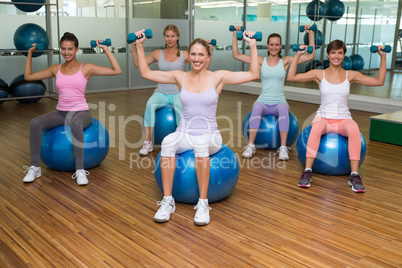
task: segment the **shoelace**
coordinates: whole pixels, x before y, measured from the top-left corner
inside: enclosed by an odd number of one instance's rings
[[[307,171],[305,171],[304,173],[303,171],[302,178],[300,179],[305,180],[309,180],[310,178],[310,176],[311,172]]]
[[[147,147],[152,144],[150,143],[146,143],[144,142],[142,149],[149,149]]]
[[[31,171],[35,173],[34,167],[28,166],[23,166],[24,172],[22,173],[27,173],[28,171],[28,175],[30,171]]]
[[[169,203],[163,201],[163,200],[161,201],[157,201],[157,206],[155,207],[159,207],[160,206],[162,210],[167,211],[168,211],[168,209],[170,205]]]
[[[245,149],[247,153],[251,154],[254,150],[256,148],[252,146],[248,144],[249,145],[247,145],[242,149]]]
[[[207,205],[200,205],[198,204],[194,206],[194,208],[195,210],[200,209],[204,210],[204,211],[208,210],[212,210],[212,208]]]
[[[353,175],[352,178],[352,182],[353,180],[355,184],[362,184],[362,180],[360,175]]]
[[[278,155],[281,151],[282,150],[287,150],[288,153],[291,149],[291,147],[287,147],[285,148],[281,147],[277,149],[277,151]]]
[[[91,174],[87,171],[85,170],[81,171],[76,171],[72,176],[73,179],[76,179],[78,177],[79,173],[83,173],[83,174],[87,175]]]

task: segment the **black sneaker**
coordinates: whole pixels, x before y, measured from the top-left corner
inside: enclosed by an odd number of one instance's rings
[[[363,184],[362,179],[359,174],[351,174],[348,183],[348,185],[352,187],[352,191],[357,192],[365,192],[365,189]]]
[[[303,172],[299,181],[298,186],[304,188],[308,188],[310,187],[310,183],[312,180],[312,175],[311,177],[312,172],[310,169],[309,171],[305,171]]]

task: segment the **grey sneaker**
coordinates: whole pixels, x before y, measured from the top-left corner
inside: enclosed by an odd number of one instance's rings
[[[173,198],[170,199],[170,200],[166,198],[163,198],[163,200],[157,202],[157,206],[160,206],[154,217],[154,221],[157,222],[161,223],[166,222],[170,219],[170,215],[174,213],[175,211],[175,202]]]
[[[298,186],[304,188],[308,188],[310,187],[310,183],[312,180],[312,171],[308,170],[310,171],[305,171],[303,172],[299,181]]]
[[[252,157],[253,155],[254,153],[255,155],[256,150],[255,145],[249,144],[244,147],[244,151],[242,155],[242,157],[247,159]]]
[[[358,174],[351,174],[349,178],[348,185],[351,186],[352,191],[356,192],[361,193],[365,192],[365,189],[362,180],[361,176]]]
[[[23,178],[23,182],[32,182],[37,178],[41,176],[41,169],[42,168],[33,166],[27,167],[29,166],[23,166],[24,170],[25,169],[24,173],[27,172],[27,175]]]
[[[281,147],[277,149],[277,153],[279,154],[279,160],[281,160],[285,161],[289,160],[288,152],[290,148],[289,146],[289,148],[286,146],[281,146]]]
[[[207,203],[200,200],[199,200],[196,206],[194,206],[194,209],[196,209],[196,212],[194,220],[194,224],[198,226],[200,226],[207,225],[210,221],[209,210],[213,209],[209,207]]]
[[[144,141],[144,142],[143,146],[139,152],[139,155],[144,156],[148,154],[148,153],[153,151],[153,145],[152,141]]]

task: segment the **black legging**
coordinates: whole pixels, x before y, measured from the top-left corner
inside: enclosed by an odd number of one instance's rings
[[[84,135],[83,130],[89,126],[92,122],[92,115],[89,110],[83,111],[59,111],[58,110],[42,115],[32,119],[30,127],[30,140],[31,162],[31,166],[39,167],[40,159],[40,154],[42,143],[42,131],[62,125],[70,125],[71,129],[73,148],[75,159],[76,170],[80,169],[84,169]]]

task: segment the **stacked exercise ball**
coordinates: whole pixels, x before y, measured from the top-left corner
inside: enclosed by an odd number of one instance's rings
[[[340,19],[344,14],[345,10],[345,7],[343,3],[339,0],[329,0],[325,2],[326,8],[326,18],[331,21],[335,21]]]
[[[323,62],[322,64],[319,60],[315,60],[315,59],[311,61],[306,64],[305,68],[305,72],[307,72],[314,69],[324,69],[324,67]]]
[[[49,38],[45,30],[40,26],[36,24],[30,23],[26,23],[17,28],[14,34],[14,44],[17,50],[27,50],[31,47],[33,43],[41,44],[45,50],[47,49],[49,44]],[[34,52],[32,57],[37,57],[43,54],[41,52]],[[21,54],[27,55],[27,51]]]
[[[312,168],[313,172],[330,175],[345,175],[350,174],[351,170],[348,148],[348,138],[336,133],[327,133],[322,135],[317,155],[314,161]],[[301,131],[296,144],[296,150],[297,156],[302,165],[305,166],[306,160],[306,153],[307,143],[311,130],[311,125]],[[361,150],[359,166],[363,163],[366,155],[366,143],[362,134],[360,134],[361,142]]]
[[[275,115],[269,114],[261,117],[260,125],[257,133],[256,138],[254,143],[257,148],[272,149],[278,149],[281,145],[279,126],[278,119]],[[296,141],[299,129],[298,121],[295,115],[291,112],[289,112],[289,128],[286,146],[290,146]],[[245,139],[248,143],[249,137],[249,129],[251,113],[250,111],[245,117],[242,124],[242,131]]]
[[[24,75],[22,74],[13,79],[10,85],[10,94],[16,97],[40,96],[45,95],[46,87],[42,80],[32,81],[28,81],[24,79]],[[42,98],[40,97],[38,98],[34,98],[19,99],[17,100],[21,103],[33,103],[38,101]]]
[[[207,193],[209,202],[216,202],[225,198],[233,191],[238,181],[239,175],[239,164],[236,155],[227,145],[223,144],[221,149],[215,154],[210,156],[210,175],[208,193]],[[184,203],[189,203],[196,204],[199,198],[199,190],[196,171],[195,168],[195,158],[193,150],[190,150],[183,153],[176,155],[176,167],[174,175],[172,194],[176,201]],[[163,189],[160,162],[160,152],[156,159],[154,172],[157,185],[163,193]]]
[[[308,4],[306,8],[306,13],[309,18],[310,19],[314,21],[318,21],[325,17],[326,11],[326,7],[324,3],[324,2],[318,0],[314,0]]]
[[[349,58],[351,57],[345,56],[341,65],[343,69],[347,70],[351,70],[352,68],[352,60]]]
[[[62,125],[52,129],[43,131],[42,136],[41,159],[49,168],[62,171],[75,171],[75,158],[72,144],[71,127],[68,125]],[[97,119],[93,118],[91,125],[84,130],[84,169],[89,169],[99,165],[107,156],[109,149],[109,135],[104,125]]]
[[[322,32],[320,30],[316,30],[315,32],[314,30],[314,41],[316,49],[323,45],[323,41],[324,41]],[[303,40],[305,45],[309,45],[309,34],[307,33],[305,33]]]
[[[33,12],[39,10],[45,2],[45,0],[12,0],[12,2],[26,3],[28,4],[15,4],[15,7],[22,11],[27,12]],[[33,3],[34,4],[29,4],[29,3]]]
[[[364,65],[364,60],[362,56],[358,54],[354,54],[349,57],[352,62],[352,70],[354,70],[359,71],[363,69]]]
[[[0,99],[3,98],[7,98],[9,93],[9,87],[8,85],[4,80],[0,79]],[[1,104],[5,101],[0,101],[0,105]]]

